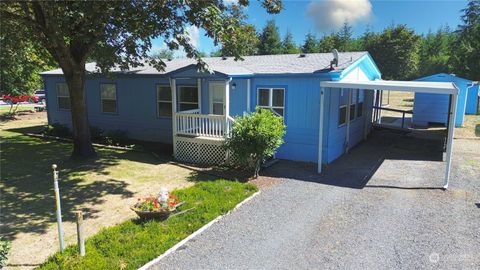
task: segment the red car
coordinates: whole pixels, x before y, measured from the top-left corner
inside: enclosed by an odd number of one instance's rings
[[[41,99],[37,96],[30,96],[24,95],[18,96],[4,95],[3,97],[3,101],[8,104],[16,104],[20,102],[38,103],[40,100]]]

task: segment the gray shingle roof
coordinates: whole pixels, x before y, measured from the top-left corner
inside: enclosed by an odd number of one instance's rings
[[[242,75],[265,74],[305,74],[319,72],[328,70],[330,66],[330,62],[333,58],[332,53],[314,53],[310,54],[305,54],[303,58],[298,54],[270,55],[245,56],[243,60],[235,61],[232,56],[227,58],[217,57],[209,57],[203,58],[211,70],[228,75]],[[111,70],[114,72],[121,72],[133,74],[165,74],[195,64],[195,60],[186,58],[174,59],[170,61],[165,60],[166,66],[165,70],[161,72],[149,65],[133,68],[127,71],[121,71],[117,69]],[[339,54],[339,61],[337,70],[343,70],[366,54],[368,52],[343,52]],[[48,75],[63,74],[61,68],[53,70],[39,73],[43,75]],[[88,63],[85,68],[89,72],[96,72],[96,63]]]

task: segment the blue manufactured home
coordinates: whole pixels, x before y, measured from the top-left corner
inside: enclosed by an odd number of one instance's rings
[[[416,126],[427,126],[431,123],[438,123],[446,125],[447,121],[449,104],[449,95],[443,94],[421,93],[415,93],[413,112],[413,124]],[[476,114],[477,112],[479,87],[478,83],[458,77],[452,74],[441,73],[417,79],[417,81],[446,82],[453,82],[459,90],[456,117],[455,122],[455,126],[460,127],[463,123],[465,114]]]
[[[126,71],[114,70],[112,78],[98,77],[94,63],[87,64],[86,101],[90,125],[107,130],[125,130],[132,139],[172,144],[175,158],[182,161],[198,163],[217,163],[225,160],[225,152],[221,146],[231,126],[234,117],[253,111],[258,107],[266,108],[283,117],[287,127],[284,144],[279,148],[276,158],[317,163],[321,151],[321,163],[330,163],[366,137],[371,127],[373,92],[360,89],[336,89],[339,91],[327,91],[324,96],[324,104],[320,104],[320,81],[368,81],[380,79],[381,75],[368,52],[347,52],[338,54],[338,58],[330,53],[251,56],[244,57],[244,61],[235,61],[231,58],[204,58],[211,72],[198,72],[193,59],[176,59],[169,61],[163,73],[147,65]],[[44,80],[47,99],[49,123],[65,124],[71,127],[70,105],[68,91],[61,69],[41,73]],[[323,128],[319,128],[320,106],[324,106]],[[322,151],[319,150],[319,130],[322,130]]]

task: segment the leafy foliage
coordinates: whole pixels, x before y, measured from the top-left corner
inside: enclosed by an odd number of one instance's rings
[[[257,191],[256,187],[251,184],[246,184],[224,180],[215,180],[217,181],[200,182],[191,187],[175,191],[175,195],[182,199],[186,203],[180,207],[179,211],[195,207],[195,209],[186,213],[161,222],[157,221],[141,222],[132,220],[104,229],[86,241],[86,257],[78,256],[78,246],[70,246],[62,253],[58,252],[38,268],[41,269],[136,269],[163,253],[171,247],[218,216],[232,209],[237,204]]]
[[[41,79],[38,73],[45,70],[54,68],[55,64],[49,54],[40,45],[33,41],[21,38],[21,28],[15,22],[7,20],[2,20],[2,25],[0,29],[0,93],[16,96],[21,95],[30,95],[37,89],[43,88]]]
[[[3,268],[6,264],[8,258],[8,254],[11,248],[11,244],[10,241],[4,240],[1,237],[0,240],[0,268]]]
[[[276,116],[272,111],[264,109],[257,109],[257,111],[240,117],[236,117],[233,125],[231,137],[226,140],[226,149],[232,152],[235,157],[238,161],[240,166],[253,169],[255,177],[257,177],[262,161],[266,158],[271,157],[282,143],[286,127],[283,122],[283,118]]]
[[[162,49],[153,53],[152,52],[151,58],[158,59],[165,59],[169,60],[173,59],[174,55],[174,52],[170,50],[166,49]]]
[[[282,46],[279,32],[274,20],[269,20],[263,30],[259,37],[258,54],[262,55],[281,54],[282,52]]]

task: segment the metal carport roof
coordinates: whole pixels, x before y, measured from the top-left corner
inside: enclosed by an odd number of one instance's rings
[[[452,82],[435,82],[413,81],[400,81],[376,80],[374,81],[324,81],[320,82],[320,89],[321,93],[320,98],[320,110],[319,141],[318,172],[321,172],[322,157],[323,129],[324,92],[328,89],[339,89],[343,88],[352,89],[377,90],[403,91],[410,92],[430,93],[439,94],[448,94],[452,97],[450,105],[449,116],[449,120],[447,130],[448,135],[447,140],[446,167],[444,183],[443,189],[448,189],[451,166],[451,162],[453,143],[453,139],[454,133],[457,102],[458,89]]]

